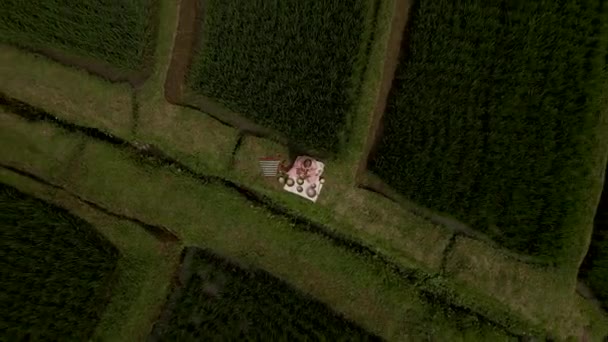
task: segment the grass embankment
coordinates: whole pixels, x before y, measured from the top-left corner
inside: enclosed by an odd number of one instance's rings
[[[154,41],[155,25],[153,12],[155,0],[133,0],[123,1],[101,0],[72,0],[68,1],[50,0],[33,0],[25,2],[14,0],[6,0],[0,6],[0,34],[2,42],[37,51],[45,51],[58,49],[62,52],[104,61],[120,69],[130,71],[139,70],[147,60],[150,44]]]
[[[184,283],[171,298],[165,308],[168,315],[167,321],[157,325],[152,334],[160,340],[192,341],[197,340],[278,340],[293,341],[316,340],[352,340],[363,341],[379,339],[339,316],[326,306],[295,290],[284,282],[261,270],[244,269],[233,262],[223,259],[209,251],[195,248],[189,248],[184,251],[180,281]]]
[[[423,297],[421,291],[369,255],[358,255],[347,248],[339,247],[331,240],[310,232],[283,216],[272,214],[262,207],[256,206],[236,192],[218,184],[201,182],[167,168],[139,164],[128,155],[107,144],[91,141],[77,154],[82,157],[65,166],[67,179],[59,182],[86,200],[90,200],[116,213],[135,217],[148,223],[171,228],[188,244],[212,249],[219,254],[237,260],[242,264],[264,269],[302,291],[323,302],[369,331],[391,340],[414,339],[429,336],[459,340],[466,338],[501,340],[508,339],[507,335],[469,313],[449,309],[441,302],[433,304]],[[48,144],[43,135],[37,134],[39,130],[52,130],[53,125],[41,124],[29,127],[31,139],[41,145]],[[7,146],[7,154],[12,155],[11,164],[25,165],[31,156],[10,151],[10,144],[2,144]],[[464,319],[455,322],[454,317]]]
[[[410,43],[400,62],[384,119],[384,134],[369,168],[392,186],[419,204],[453,216],[488,234],[505,247],[549,261],[572,261],[582,255],[591,217],[593,193],[598,192],[599,157],[607,150],[600,143],[605,121],[598,113],[597,95],[602,66],[606,63],[600,32],[602,20],[606,20],[605,10],[598,10],[600,1],[562,2],[548,1],[526,2],[475,1],[465,5],[450,1],[421,1],[413,18]]]
[[[29,53],[7,45],[0,45],[0,90],[11,97],[48,111],[59,118],[86,127],[93,127],[105,132],[130,140],[135,139],[156,145],[197,169],[207,172],[217,172],[225,169],[237,138],[237,131],[198,111],[170,104],[165,101],[163,90],[165,76],[171,52],[172,43],[177,17],[177,5],[173,1],[160,0],[158,5],[159,17],[158,37],[153,70],[144,84],[134,93],[126,83],[112,83],[83,71],[59,63],[39,55]]]
[[[509,259],[484,244],[479,244],[473,254],[466,252],[470,247],[464,247],[464,253],[448,254],[448,260],[458,255],[459,261],[447,268],[449,278],[444,278],[436,275],[420,273],[415,288],[426,293],[438,294],[443,303],[455,303],[474,310],[496,322],[500,322],[516,331],[527,331],[528,321],[535,326],[543,326],[558,336],[577,336],[590,317],[587,311],[587,303],[573,303],[573,287],[568,291],[568,285],[554,279],[550,270],[536,270],[528,266]],[[108,144],[116,139],[96,144],[100,147],[108,146],[102,150],[96,149],[95,156],[82,168],[67,164],[66,169],[86,173],[76,178],[85,180],[85,189],[105,189],[116,196],[94,191],[88,199],[107,198],[104,204],[119,201],[117,209],[128,215],[136,214],[140,219],[171,228],[176,224],[167,218],[181,215],[159,203],[151,204],[148,200],[159,194],[173,203],[180,203],[185,198],[191,198],[190,202],[215,203],[217,199],[205,197],[199,199],[193,190],[205,183],[204,179],[191,178],[190,170],[182,177],[168,172],[158,173],[155,167],[140,169],[135,173],[131,173],[132,163],[117,163],[116,156],[103,151],[126,151],[122,147],[117,150]],[[342,247],[356,254],[363,252],[363,259],[370,260],[382,268],[387,268],[386,258],[397,262],[402,267],[421,267],[401,258],[393,259],[396,255],[394,250],[374,247],[366,252],[353,241],[345,241],[339,232],[332,231],[339,226],[309,227],[306,222],[292,225],[292,229],[315,232],[320,228],[323,234],[316,233],[312,235],[331,239],[332,245],[336,243],[336,236],[347,244],[339,243],[330,248]],[[20,130],[29,133],[20,135],[24,140],[33,145],[44,135],[32,134],[32,130],[49,131],[64,131],[54,125],[46,123],[26,123],[20,118],[21,126],[4,119],[10,132]],[[6,147],[5,153],[13,165],[44,164],[34,153],[25,155],[12,147],[17,142],[9,140],[0,146]],[[207,219],[191,215],[202,211],[199,207],[193,207],[185,213],[183,222],[188,225]],[[363,212],[356,217],[367,219],[358,223],[357,228],[364,222],[373,222],[372,227],[381,227],[371,214]],[[88,182],[109,176],[124,180],[117,182],[105,182],[97,187]],[[167,188],[160,185],[154,188],[149,187],[159,177],[171,182],[165,184],[173,191],[165,192]],[[133,179],[138,179],[144,188],[138,190],[118,184],[131,184]],[[141,194],[133,198],[123,198],[124,187]],[[95,163],[95,159],[112,161],[105,170],[98,170],[101,164]],[[242,237],[227,237],[236,241],[235,247],[238,252],[244,242]],[[410,232],[414,223],[399,219],[391,224],[405,224]],[[88,155],[87,148],[83,146],[76,155]],[[81,192],[74,189],[74,181],[63,181],[74,191]],[[251,216],[248,222],[259,222],[263,226],[268,225]],[[601,330],[601,317],[593,327]],[[153,216],[139,216],[150,211],[155,212]],[[489,274],[480,281],[476,274]],[[222,211],[222,207],[218,207],[210,217]],[[426,237],[422,241],[426,244],[433,240]],[[285,217],[279,212],[270,217]],[[495,279],[496,271],[504,275]],[[293,217],[287,216],[287,222],[292,222]],[[458,239],[457,246],[462,240],[466,245],[466,239]],[[51,152],[48,158],[58,158]],[[430,261],[436,258],[423,258],[421,260]],[[223,186],[213,188],[228,190]],[[178,194],[170,194],[179,188]],[[187,208],[186,202],[179,208]],[[375,257],[375,253],[379,253],[380,260]],[[181,186],[183,180],[190,180]],[[390,266],[388,270],[394,270],[394,266]],[[405,239],[409,245],[413,242]],[[468,267],[462,267],[464,261]],[[342,224],[339,229],[347,227]]]
[[[119,252],[88,223],[59,208],[26,195],[0,182],[0,221],[3,237],[0,242],[3,257],[1,270],[4,293],[1,302],[2,322],[9,324],[2,331],[5,340],[86,340],[91,336],[108,302]]]
[[[325,152],[336,152],[345,141],[349,120],[349,115],[358,92],[361,75],[367,62],[367,48],[375,20],[376,0],[356,0],[335,2],[290,0],[277,2],[265,0],[247,1],[235,1],[205,0],[200,39],[200,46],[193,59],[187,82],[190,88],[196,92],[218,101],[256,123],[278,131],[297,146]]]

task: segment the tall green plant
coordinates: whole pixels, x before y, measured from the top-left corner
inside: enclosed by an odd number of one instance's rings
[[[63,210],[21,193],[15,189],[0,183],[0,230],[2,234],[0,241],[0,273],[3,294],[0,298],[0,321],[5,325],[0,333],[0,339],[8,341],[51,341],[86,340],[92,333],[109,298],[111,280],[118,258],[118,251],[87,223]]]

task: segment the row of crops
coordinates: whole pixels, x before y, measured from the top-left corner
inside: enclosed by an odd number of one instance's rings
[[[188,76],[189,89],[220,102],[254,122],[273,129],[288,137],[291,142],[307,148],[325,152],[336,152],[344,143],[350,111],[354,105],[361,74],[366,62],[367,51],[366,47],[370,40],[376,4],[374,0],[324,1],[317,0],[309,1],[291,0],[279,1],[257,0],[250,1],[228,0],[205,0],[205,10],[200,19],[201,32],[198,38],[199,49],[195,52]]]
[[[119,256],[118,251],[89,224],[65,211],[24,194],[13,188],[0,183],[0,229],[2,233],[0,267],[3,294],[0,298],[0,319],[3,323],[2,341],[34,341],[87,340],[91,335],[110,297],[110,287]]]
[[[144,63],[148,62],[155,37],[155,0],[31,0],[25,1],[7,0],[0,3],[0,42],[11,44],[30,50],[44,52],[55,50],[71,55],[103,61],[121,70],[132,71],[141,69]]]
[[[90,337],[110,297],[112,276],[118,259],[118,252],[110,243],[101,237],[91,225],[61,209],[24,194],[11,187],[0,184],[0,223],[4,234],[1,242],[3,254],[1,273],[6,296],[2,296],[2,321],[8,324],[8,330],[1,335],[8,340],[85,340]],[[191,254],[183,272],[189,273],[189,279],[175,302],[169,320],[157,325],[152,337],[162,340],[190,341],[199,340],[327,340],[380,340],[352,323],[337,315],[326,306],[297,291],[265,272],[245,270],[236,265],[202,250],[187,248],[187,254]]]
[[[582,233],[579,226],[570,223],[584,208],[596,157],[597,130],[603,120],[597,102],[599,88],[606,75],[606,51],[601,49],[601,27],[606,21],[606,5],[600,0],[570,1],[494,1],[480,0],[465,2],[441,1],[419,1],[411,23],[409,46],[403,50],[384,118],[384,132],[368,168],[398,191],[419,204],[457,218],[490,235],[503,245],[516,251],[548,259],[560,258],[569,238]]]
[[[345,148],[351,113],[356,104],[359,86],[366,63],[378,6],[377,0],[320,1],[277,1],[261,0],[247,1],[195,0],[199,11],[196,42],[187,78],[187,86],[193,92],[220,102],[243,117],[276,131],[297,146],[325,153]],[[157,0],[26,1],[7,0],[0,5],[0,42],[43,53],[57,52],[104,62],[122,71],[139,71],[151,62],[157,22]]]

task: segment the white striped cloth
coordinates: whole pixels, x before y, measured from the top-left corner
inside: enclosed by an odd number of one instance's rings
[[[263,158],[259,159],[259,163],[263,176],[269,177],[273,177],[277,175],[278,171],[278,168],[281,162],[281,161],[277,159]]]

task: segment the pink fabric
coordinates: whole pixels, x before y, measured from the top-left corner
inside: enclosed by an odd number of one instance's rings
[[[317,183],[319,179],[320,171],[317,164],[316,160],[305,158],[307,159],[301,159],[297,160],[294,164],[294,168],[296,169],[296,174],[300,177],[307,180],[311,183]],[[311,160],[311,165],[307,167],[303,163],[307,160]]]

